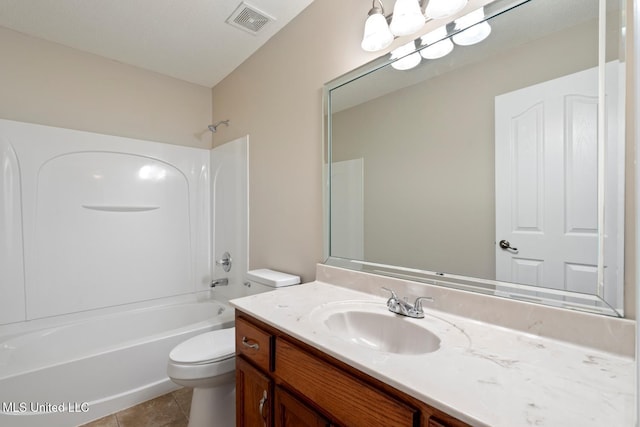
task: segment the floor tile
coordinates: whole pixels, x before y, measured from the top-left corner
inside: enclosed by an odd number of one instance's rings
[[[109,415],[107,416],[99,419],[83,425],[80,427],[119,427],[117,419],[115,415]]]
[[[193,389],[191,388],[181,388],[171,393],[187,418],[188,419],[190,411]]]
[[[120,427],[186,427],[188,422],[176,400],[171,393],[135,406],[117,413],[116,416]]]

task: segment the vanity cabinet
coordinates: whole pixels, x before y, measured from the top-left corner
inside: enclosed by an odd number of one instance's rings
[[[236,310],[236,374],[237,384],[236,397],[237,425],[243,427],[327,427],[331,426],[356,427],[362,426],[399,427],[468,427],[466,424],[401,392],[386,384],[244,313]]]

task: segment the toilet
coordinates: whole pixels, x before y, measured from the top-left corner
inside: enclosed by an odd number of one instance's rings
[[[169,354],[167,373],[172,382],[182,386],[193,388],[193,392],[188,427],[235,427],[235,327],[206,332],[190,338],[174,347]],[[250,294],[263,292],[300,283],[300,277],[267,269],[248,271],[245,286],[251,289]]]
[[[207,332],[193,337],[179,344],[170,352],[167,373],[169,377],[174,383],[187,387],[193,388],[193,392],[188,427],[209,426],[235,426],[235,327]]]

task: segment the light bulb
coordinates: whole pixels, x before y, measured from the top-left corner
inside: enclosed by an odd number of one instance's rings
[[[425,22],[425,17],[422,12],[418,0],[397,0],[394,6],[393,16],[389,27],[392,33],[397,36],[403,36],[411,34],[421,29]]]
[[[450,39],[446,38],[447,34],[446,27],[442,26],[431,32],[421,37],[421,46],[429,45],[428,46],[420,50],[420,55],[426,59],[435,59],[443,57],[450,53],[453,50],[454,46]]]
[[[393,34],[390,32],[389,27],[381,9],[377,8],[373,8],[368,17],[365,23],[364,33],[361,45],[362,49],[369,52],[375,52],[386,48],[393,42],[394,38]]]
[[[391,53],[391,59],[398,59],[390,64],[395,70],[408,70],[417,66],[421,61],[421,57],[419,53],[415,52],[415,43],[416,42],[412,41],[395,49]]]
[[[462,28],[469,27],[464,30],[456,34],[452,37],[454,42],[459,45],[466,46],[478,43],[487,38],[491,32],[491,27],[488,22],[484,21],[484,11],[482,7],[476,10],[456,20],[455,19],[456,28]]]
[[[426,16],[433,19],[442,19],[453,15],[464,8],[467,4],[469,0],[429,0],[425,13]]]

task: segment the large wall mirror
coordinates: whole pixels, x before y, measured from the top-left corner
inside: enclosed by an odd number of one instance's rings
[[[490,36],[475,45],[456,44],[455,35],[465,28],[449,22],[442,40],[453,37],[453,50],[443,58],[418,60],[419,64],[410,70],[397,70],[388,55],[325,85],[328,192],[327,263],[342,267],[596,313],[621,316],[623,304],[625,108],[624,0],[498,0],[485,5],[483,22],[490,26]]]

